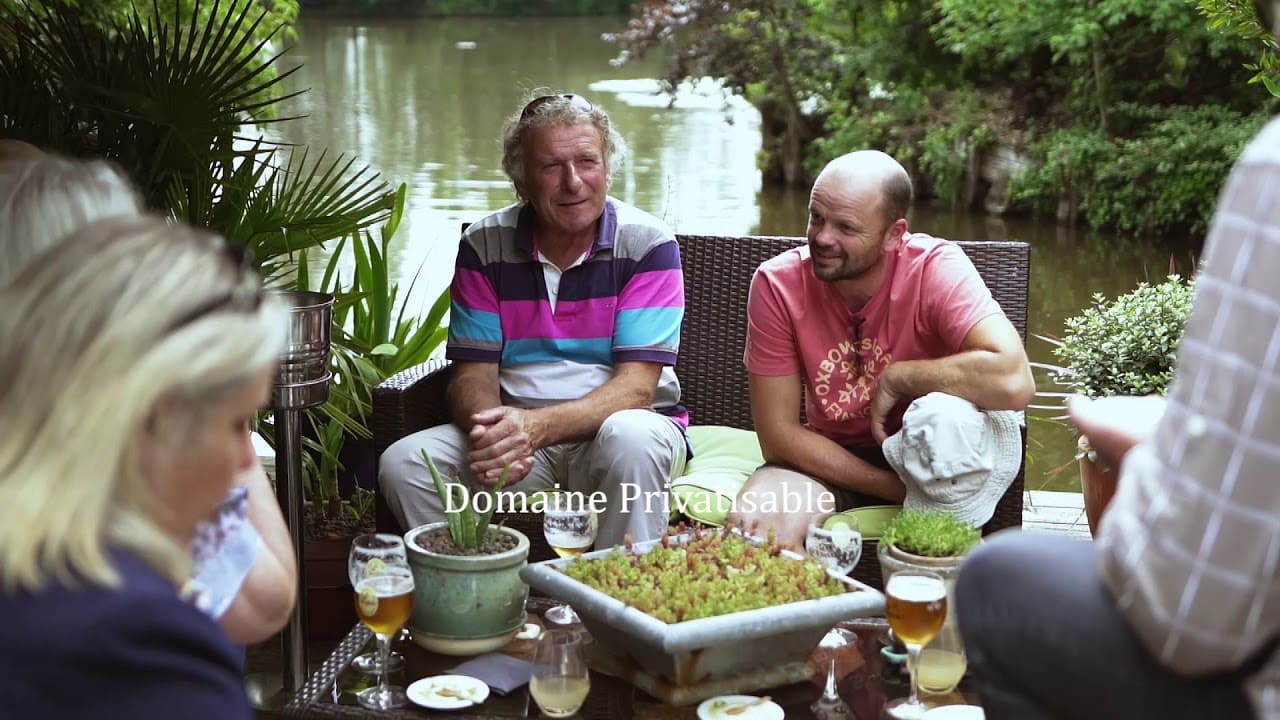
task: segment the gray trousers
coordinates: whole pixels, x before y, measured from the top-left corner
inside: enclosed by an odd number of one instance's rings
[[[503,489],[503,493],[523,494],[555,488],[589,494],[598,491],[604,493],[606,511],[598,517],[597,549],[621,544],[628,533],[635,542],[659,538],[665,533],[668,523],[670,479],[683,473],[687,455],[684,431],[669,418],[648,410],[631,409],[610,414],[591,441],[560,444],[537,450],[531,472],[519,483]],[[444,477],[458,479],[472,488],[480,486],[468,468],[469,446],[465,432],[453,424],[434,427],[405,437],[391,445],[380,458],[379,483],[390,509],[405,529],[445,519],[443,504],[420,452],[425,448]]]
[[[1124,620],[1099,575],[1097,551],[1091,542],[1058,536],[1007,532],[992,537],[966,560],[957,579],[956,603],[971,674],[976,681],[988,720],[1147,718],[1251,718],[1255,716],[1243,689],[1244,678],[1260,665],[1210,677],[1184,678],[1162,667],[1146,650]]]

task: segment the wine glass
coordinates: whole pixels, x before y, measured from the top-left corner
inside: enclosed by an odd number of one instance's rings
[[[947,590],[942,578],[935,573],[912,569],[894,571],[885,587],[887,619],[895,635],[905,644],[908,651],[908,668],[910,675],[910,695],[908,699],[895,701],[886,708],[888,716],[903,719],[919,719],[928,708],[919,698],[918,667],[922,648],[941,630],[947,616]]]
[[[862,551],[862,535],[857,521],[851,518],[837,517],[830,521],[831,527],[825,527],[826,519],[815,519],[809,523],[806,535],[805,548],[808,554],[817,559],[831,572],[837,575],[844,576],[851,572],[860,559]]]
[[[567,717],[577,712],[584,702],[590,687],[589,674],[584,655],[585,640],[583,634],[569,629],[553,628],[545,631],[539,638],[535,651],[529,690],[536,704],[546,716],[554,718]]]
[[[586,504],[585,498],[579,493],[567,493],[553,496],[544,513],[543,527],[546,540],[552,549],[561,557],[577,557],[589,549],[596,538],[598,521],[596,515]],[[543,615],[546,620],[555,624],[568,625],[580,622],[579,615],[567,604],[559,604],[547,610]]]
[[[380,661],[377,685],[359,692],[356,699],[366,708],[383,710],[401,707],[408,703],[408,698],[402,688],[387,685],[388,657],[391,637],[397,634],[412,613],[414,580],[408,565],[404,543],[400,537],[388,534],[365,534],[353,539],[349,556],[349,574],[356,579],[354,586],[356,611],[361,620],[376,636]]]
[[[362,653],[351,660],[351,667],[362,673],[375,675],[382,671],[382,658],[376,649]],[[404,657],[398,653],[391,651],[387,657],[386,669],[388,673],[395,673],[403,669],[404,663]],[[349,580],[354,588],[359,582],[361,565],[354,561],[354,555],[349,553],[348,566]],[[403,639],[404,630],[398,635]]]
[[[862,536],[857,521],[850,518],[838,517],[830,521],[831,528],[825,527],[826,518],[813,519],[807,529],[805,547],[808,554],[817,559],[833,575],[846,576],[855,567],[860,559],[862,550]],[[818,647],[837,648],[848,644],[837,628],[830,629],[820,643]],[[828,667],[827,687],[835,688],[834,661]],[[827,714],[834,716],[838,709],[833,702]]]
[[[838,694],[835,666],[840,649],[857,642],[856,635],[845,629],[837,627],[828,631],[817,647],[831,651],[819,656],[827,659],[827,676],[822,696],[809,707],[816,720],[844,720],[853,718],[853,712]]]

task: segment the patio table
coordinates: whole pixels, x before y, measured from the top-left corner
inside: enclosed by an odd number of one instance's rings
[[[285,717],[308,718],[393,718],[407,720],[434,718],[454,720],[500,720],[537,717],[541,714],[524,686],[503,697],[492,693],[484,703],[466,710],[435,711],[413,705],[390,711],[369,710],[357,705],[354,694],[376,680],[349,667],[352,658],[373,646],[371,633],[361,624],[356,625],[284,708]],[[888,625],[883,618],[865,618],[840,623],[840,627],[850,630],[858,641],[837,650],[817,648],[810,658],[815,670],[811,681],[750,693],[768,696],[783,707],[787,718],[813,718],[809,707],[821,694],[829,658],[836,654],[839,693],[860,720],[880,720],[885,703],[908,693],[905,669],[885,661],[879,651]],[[651,697],[623,680],[592,670],[591,689],[584,705],[574,717],[584,720],[696,720],[696,705],[673,706]],[[391,676],[392,682],[403,687],[422,677],[444,673],[468,659],[431,653],[410,642],[401,642],[395,647],[406,659],[404,670]],[[963,682],[958,691],[943,695],[925,695],[924,700],[936,705],[976,702],[974,693]],[[514,640],[501,651],[525,659],[532,659],[534,640]],[[528,605],[530,622],[541,622],[540,613],[553,603],[546,598],[530,597]]]

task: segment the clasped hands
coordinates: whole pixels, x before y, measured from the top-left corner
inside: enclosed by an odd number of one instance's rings
[[[504,467],[509,467],[505,485],[510,486],[522,481],[533,467],[533,453],[540,447],[538,443],[542,433],[535,411],[505,406],[499,406],[472,414],[471,420],[473,424],[468,434],[470,449],[468,456],[469,468],[476,479],[488,486],[495,485],[501,476]]]

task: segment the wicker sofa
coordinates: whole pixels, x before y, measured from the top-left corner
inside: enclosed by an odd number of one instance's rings
[[[744,237],[679,235],[685,279],[686,307],[677,372],[683,391],[682,402],[689,408],[693,423],[753,429],[747,390],[747,375],[742,363],[747,295],[752,274],[761,262],[805,241],[797,237]],[[375,446],[379,453],[396,440],[412,432],[450,421],[443,394],[450,375],[448,361],[436,360],[393,376],[374,390],[372,424]],[[1026,243],[1009,241],[959,242],[1021,335],[1026,338],[1030,248]],[[983,528],[984,533],[1021,525],[1025,464],[998,504],[994,516]],[[531,514],[505,515],[503,522],[526,533],[531,542],[530,562],[554,557],[543,538],[539,517]],[[875,543],[868,541],[854,575],[877,588],[881,583]],[[378,527],[389,532],[402,532],[379,496]]]

